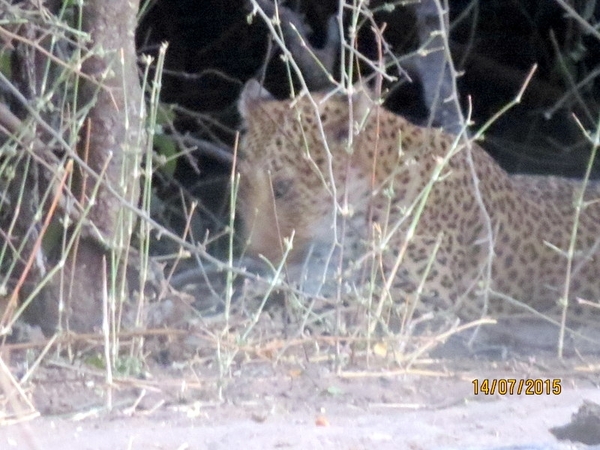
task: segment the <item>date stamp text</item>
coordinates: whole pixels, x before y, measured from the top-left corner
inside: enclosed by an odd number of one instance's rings
[[[562,391],[561,379],[527,379],[505,378],[488,378],[484,379],[474,379],[472,382],[474,395],[543,395],[560,395]]]

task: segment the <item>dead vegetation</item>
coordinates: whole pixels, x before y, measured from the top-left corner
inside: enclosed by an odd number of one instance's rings
[[[152,414],[167,404],[192,402],[201,395],[222,403],[232,376],[256,363],[279,368],[293,378],[315,364],[330,368],[342,378],[371,378],[415,374],[434,377],[447,377],[447,366],[427,356],[456,333],[490,321],[450,326],[429,335],[371,333],[385,317],[369,317],[370,322],[346,320],[365,311],[318,293],[311,295],[286,281],[286,265],[260,267],[242,256],[245,244],[237,240],[235,211],[237,183],[235,133],[212,116],[187,109],[185,104],[160,104],[160,93],[164,67],[167,46],[160,46],[153,58],[136,56],[132,35],[139,19],[154,2],[149,2],[138,12],[129,2],[86,1],[81,9],[74,4],[52,1],[41,4],[0,0],[4,15],[0,24],[0,333],[0,423],[7,424],[29,420],[43,413],[79,412],[83,416],[116,409],[126,414]],[[264,0],[249,2],[244,14],[251,14],[256,26],[265,27],[270,37],[266,61],[283,57],[286,83],[305,93],[317,88],[348,89],[358,77],[373,81],[380,92],[398,82],[408,65],[413,76],[420,76],[430,122],[454,132],[465,128],[456,87],[457,69],[451,64],[448,37],[450,24],[443,4],[436,0],[415,12],[419,26],[418,47],[408,55],[397,55],[386,41],[385,24],[375,19],[366,2],[345,2],[345,8],[327,22],[325,46],[319,50],[309,42],[310,29],[296,12]],[[233,188],[216,200],[219,209],[198,205],[190,189],[175,189],[175,160],[187,159],[193,167],[195,149],[234,165],[209,182]],[[572,102],[596,125],[584,83],[595,83],[591,72],[574,81],[560,102]],[[62,386],[54,389],[55,399],[40,400],[40,392],[57,382],[81,383],[84,398],[93,391],[93,407],[82,400],[49,406],[57,398],[72,394]],[[186,119],[205,126],[200,138],[176,129]],[[375,53],[367,56],[357,45],[365,29],[373,38]],[[576,22],[591,34],[592,20],[578,15]],[[586,135],[596,149],[597,132]]]

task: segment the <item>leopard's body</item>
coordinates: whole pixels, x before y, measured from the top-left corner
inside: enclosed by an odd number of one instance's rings
[[[241,142],[239,211],[246,226],[249,250],[277,262],[284,251],[284,239],[293,235],[293,246],[288,255],[289,261],[300,261],[311,243],[340,243],[345,260],[355,264],[372,257],[369,275],[375,274],[380,295],[399,301],[415,293],[431,303],[455,308],[460,317],[477,318],[485,311],[494,316],[512,315],[526,311],[501,297],[506,295],[540,312],[557,315],[568,277],[571,315],[584,317],[589,310],[575,303],[577,297],[597,302],[600,296],[600,202],[589,202],[581,209],[571,273],[567,278],[568,258],[560,252],[569,249],[576,213],[575,205],[582,183],[553,177],[510,176],[479,146],[437,130],[418,127],[370,102],[367,95],[343,96],[315,94],[288,101],[271,100],[255,83],[248,84],[239,103],[246,130]],[[600,186],[591,184],[585,195],[586,202],[600,196]]]

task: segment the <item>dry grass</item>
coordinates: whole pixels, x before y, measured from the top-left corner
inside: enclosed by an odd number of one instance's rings
[[[16,205],[8,205],[6,196],[0,196],[0,214],[6,227],[0,231],[3,237],[0,252],[0,339],[0,425],[29,420],[40,415],[31,399],[40,366],[55,367],[88,375],[105,388],[104,406],[108,411],[119,404],[119,389],[134,386],[140,390],[140,399],[128,406],[133,412],[147,391],[160,390],[165,383],[174,388],[210,386],[219,398],[234,368],[242,361],[258,361],[272,364],[289,363],[301,367],[316,363],[331,363],[342,377],[367,377],[400,372],[424,373],[430,362],[425,356],[453,334],[491,321],[485,319],[461,327],[452,322],[428,335],[414,336],[416,323],[411,310],[390,301],[390,283],[403,261],[405,246],[379,294],[375,288],[381,254],[367,254],[363,266],[372,290],[348,294],[341,280],[333,296],[309,295],[285,282],[286,262],[270,269],[271,276],[259,276],[245,269],[245,261],[234,254],[234,208],[228,218],[229,251],[225,262],[207,253],[204,243],[190,242],[188,231],[193,210],[187,212],[187,227],[181,236],[164,227],[150,216],[152,174],[157,162],[165,164],[169,161],[152,155],[151,145],[143,149],[142,199],[140,208],[112,190],[123,208],[137,223],[135,244],[137,252],[140,287],[136,290],[125,287],[123,274],[106,270],[102,275],[105,284],[102,334],[73,334],[61,328],[54,336],[27,343],[8,343],[7,338],[27,307],[52,279],[58,279],[66,294],[72,281],[63,276],[65,259],[83,232],[88,232],[87,209],[70,193],[73,181],[72,161],[87,168],[86,160],[74,151],[83,124],[81,119],[89,105],[80,105],[73,94],[82,75],[79,69],[81,62],[91,56],[82,44],[88,38],[65,10],[58,19],[10,5],[10,13],[0,25],[0,36],[41,52],[47,59],[46,73],[58,72],[32,102],[25,100],[2,69],[11,54],[4,46],[0,53],[0,80],[26,106],[29,118],[21,121],[0,106],[3,130],[11,120],[14,127],[0,149],[0,192],[15,192]],[[391,80],[390,69],[405,61],[392,54],[364,1],[345,5],[351,11],[349,32],[340,52],[342,73],[334,89],[352,96],[352,81],[357,79],[356,61],[366,62],[371,67],[376,86],[381,90],[382,79]],[[222,298],[223,310],[218,316],[201,315],[191,307],[192,299],[166,286],[180,259],[199,258],[206,270],[199,277],[213,294]],[[147,128],[151,136],[158,132],[160,83],[163,60],[146,61],[143,82],[148,101]],[[157,281],[152,275],[150,251],[151,232],[171,241],[178,251],[160,260],[170,264],[171,273]],[[168,380],[140,380],[165,350],[184,367],[185,375]],[[277,44],[283,49],[291,73],[300,80],[302,93],[309,91],[300,68],[284,43],[280,27],[255,4]],[[17,223],[15,211],[28,209],[30,197],[26,181],[35,178],[43,187],[31,212],[30,230],[19,231],[22,241],[12,239]],[[370,62],[355,48],[359,27],[371,26],[379,43],[379,60]],[[48,248],[58,249],[59,257],[40,276],[38,285],[23,296],[22,287],[32,268],[40,268]],[[436,177],[402,220],[412,220],[407,246]],[[15,27],[22,20],[29,20],[36,31],[44,30],[36,40],[19,35]],[[389,322],[390,311],[402,315],[403,334],[380,329]],[[35,130],[48,134],[50,143],[64,156],[49,156]],[[237,187],[235,164],[231,176],[231,203],[235,208]],[[284,299],[282,309],[264,310],[277,294]],[[600,138],[600,124],[594,134],[586,133],[595,152]],[[147,283],[156,288],[155,305],[143,293]],[[75,224],[75,232],[67,236],[62,225],[66,222]],[[126,264],[131,255],[126,251],[112,255]],[[494,242],[493,223],[486,223],[490,245]],[[443,44],[447,47],[448,25],[442,21]],[[514,100],[502,112],[519,102],[528,80]],[[67,56],[57,50],[66,43],[72,47]],[[89,177],[89,182],[100,188],[103,178]],[[40,166],[49,177],[44,180],[35,172]],[[306,331],[315,327],[327,333],[311,335]],[[578,213],[584,206],[582,195],[577,202]],[[344,205],[332,203],[332,208],[343,212]],[[464,141],[471,141],[479,137],[463,134]],[[389,223],[386,229],[395,231],[397,224]],[[343,235],[334,238],[343,248]],[[155,322],[148,318],[155,312],[159,317]],[[561,355],[563,334],[557,348]],[[333,182],[331,173],[321,175]],[[573,245],[568,251],[571,262],[573,255]],[[568,279],[571,269],[570,263],[565,272]],[[202,373],[209,366],[210,377]],[[382,248],[378,240],[372,248]],[[438,177],[445,168],[439,165]],[[132,222],[123,218],[123,226]],[[49,111],[49,104],[59,110]],[[453,67],[452,82],[456,90]]]

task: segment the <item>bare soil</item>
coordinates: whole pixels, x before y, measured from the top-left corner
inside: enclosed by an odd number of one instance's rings
[[[111,390],[107,387],[105,371],[87,363],[73,363],[51,358],[34,371],[26,393],[41,416],[30,420],[23,417],[25,407],[16,400],[3,404],[6,411],[21,410],[21,415],[6,416],[0,432],[0,449],[66,450],[143,449],[373,449],[489,449],[493,448],[544,449],[578,448],[584,445],[557,441],[549,429],[567,424],[584,400],[600,403],[600,358],[574,354],[562,360],[545,350],[523,351],[509,350],[494,358],[484,354],[459,355],[451,348],[452,358],[440,351],[437,358],[422,358],[402,369],[375,355],[368,361],[361,356],[345,364],[343,370],[336,371],[331,354],[320,358],[293,351],[278,359],[264,349],[251,357],[241,353],[235,356],[226,373],[220,375],[215,360],[197,356],[182,363],[159,364],[149,355],[146,368],[135,377],[115,374]],[[561,392],[549,393],[543,380],[543,391],[527,395],[523,392],[503,395],[474,393],[474,379],[480,384],[484,380],[527,379],[559,380]],[[24,364],[23,355],[12,354],[11,372],[21,377]]]

